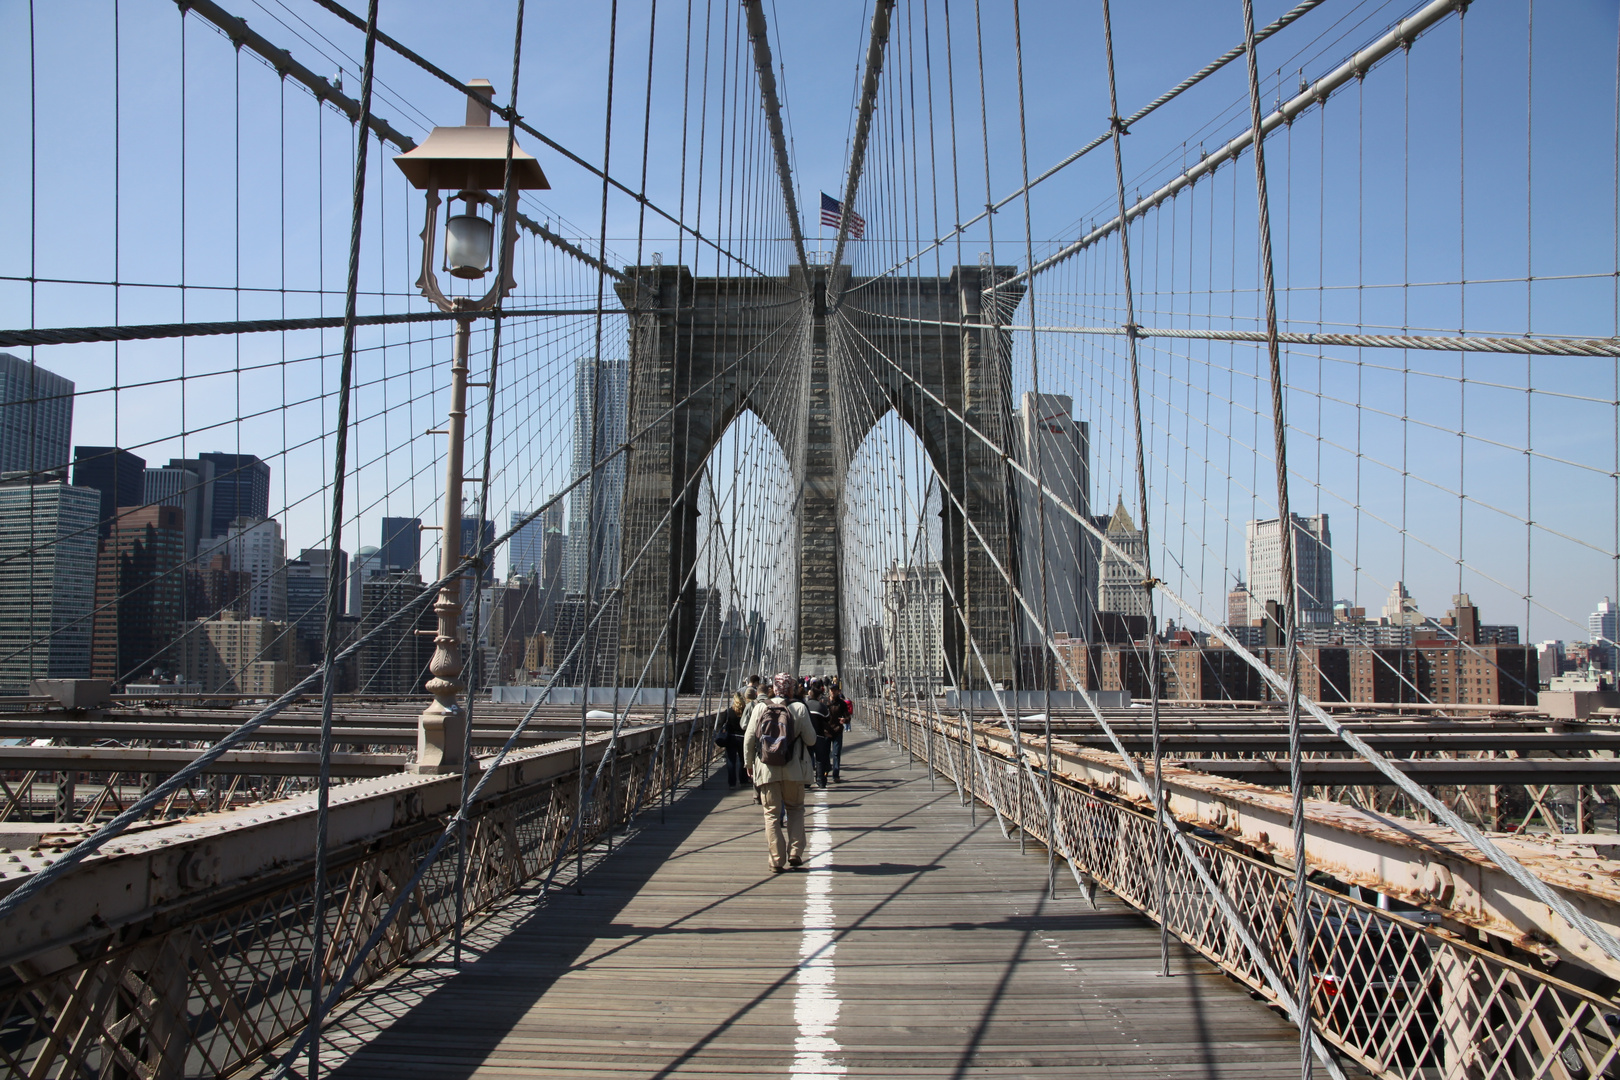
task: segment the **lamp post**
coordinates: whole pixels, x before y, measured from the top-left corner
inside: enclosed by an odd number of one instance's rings
[[[422,269],[416,285],[441,310],[455,314],[450,410],[446,427],[447,445],[439,577],[445,579],[433,608],[438,619],[427,689],[434,699],[419,716],[416,773],[444,773],[460,771],[467,748],[460,694],[465,689],[460,636],[461,580],[452,576],[461,562],[462,498],[470,325],[475,314],[493,309],[515,285],[510,262],[515,239],[517,190],[550,188],[537,160],[512,142],[510,191],[505,191],[508,131],[490,126],[491,87],[487,80],[469,81],[465,126],[435,128],[421,145],[394,159],[410,184],[426,192]],[[457,278],[473,282],[488,275],[494,260],[498,217],[502,247],[497,279],[482,297],[447,296],[440,285],[434,263],[442,190],[463,204],[462,211],[446,218],[442,269]]]

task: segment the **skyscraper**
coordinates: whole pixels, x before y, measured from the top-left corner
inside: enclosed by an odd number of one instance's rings
[[[420,518],[386,517],[382,520],[380,546],[378,550],[383,572],[405,571],[414,574],[419,572],[421,537],[421,522]]]
[[[282,694],[292,686],[296,654],[295,635],[291,626],[282,622],[243,616],[233,611],[224,611],[217,618],[196,621],[182,639],[179,650],[181,668],[185,681],[200,685],[204,693],[223,693],[270,697]]]
[[[414,619],[402,619],[383,630],[361,647],[357,689],[362,693],[404,695],[420,692],[428,676],[427,665],[433,651],[433,637],[415,632],[434,629],[438,623],[430,602],[423,602]],[[379,629],[387,619],[421,595],[425,585],[416,573],[394,572],[371,577],[363,586],[360,632],[363,637]]]
[[[280,622],[287,620],[287,593],[284,567],[285,551],[278,521],[267,518],[238,517],[231,522],[225,534],[200,544],[199,559],[205,559],[216,552],[228,553],[230,570],[249,572],[252,576],[252,586],[248,608],[249,616]]]
[[[1121,495],[1104,531],[1109,541],[1121,550],[1127,558],[1122,559],[1106,547],[1100,552],[1097,611],[1146,619],[1151,617],[1151,603],[1148,593],[1142,586],[1142,575],[1128,559],[1140,563],[1144,556],[1145,547],[1143,534],[1126,508]]]
[[[481,523],[476,519],[464,516],[461,520],[461,545],[460,550],[463,556],[475,555],[482,550],[492,544],[495,536],[493,522],[485,518]],[[494,580],[493,559],[493,551],[488,557],[490,561],[475,578],[483,585],[487,585]],[[463,600],[470,605],[471,585],[463,589]]]
[[[619,578],[623,491],[627,465],[621,453],[570,492],[567,551],[565,559],[566,588],[569,593],[587,593],[587,567],[594,564],[595,572],[588,591],[598,595],[615,584]],[[628,361],[621,360],[595,361],[581,357],[575,372],[575,413],[572,466],[574,477],[591,474],[592,466],[625,442],[627,430]],[[596,439],[592,442],[593,414]]]
[[[508,576],[543,577],[545,564],[545,514],[538,515],[531,521],[519,527],[528,512],[512,511],[509,527],[516,529],[508,542]]]
[[[227,609],[246,616],[252,595],[253,577],[250,572],[232,568],[229,549],[217,548],[192,561],[186,569],[185,621],[212,617]],[[191,632],[188,625],[185,632]]]
[[[182,508],[170,506],[124,506],[110,523],[107,538],[101,542],[97,571],[93,627],[91,676],[119,683],[142,680],[157,666],[174,667],[179,659],[171,653],[181,627],[184,592],[184,516]]]
[[[902,693],[919,690],[931,694],[933,685],[945,675],[943,643],[944,595],[941,569],[938,561],[909,566],[895,565],[883,573],[883,649],[887,662],[885,674],[895,680]]]
[[[1606,596],[1596,610],[1589,615],[1589,639],[1591,643],[1588,653],[1594,664],[1604,671],[1613,673],[1620,669],[1620,614],[1620,608]]]
[[[299,554],[298,559],[314,567],[324,583],[328,578],[332,556],[331,550],[323,548],[304,548]],[[335,557],[338,564],[338,575],[340,580],[346,583],[349,575],[349,558],[347,553],[339,547]],[[346,597],[343,590],[339,592],[339,615],[346,614],[345,603]]]
[[[567,543],[567,536],[560,530],[547,527],[544,537],[544,549],[543,580],[546,585],[561,590],[563,586],[563,569]]]
[[[194,556],[211,514],[212,502],[211,483],[205,482],[203,473],[197,470],[204,464],[193,460],[189,463],[176,459],[167,466],[146,468],[142,504],[179,507],[182,511],[185,531],[185,553],[188,560]],[[206,474],[212,476],[212,463],[207,463]]]
[[[238,518],[269,518],[269,499],[270,467],[255,455],[213,452],[199,455],[198,461],[211,463],[214,467],[211,513],[207,525],[207,536],[212,537],[224,536]]]
[[[552,664],[557,670],[557,685],[576,686],[586,683],[598,687],[612,685],[616,677],[622,597],[615,593],[604,599],[599,597],[588,604],[583,596],[570,595],[556,605],[554,631],[550,646]]]
[[[707,695],[719,691],[725,670],[725,656],[721,654],[722,630],[722,610],[720,589],[713,587],[697,587],[693,609],[694,631],[691,657],[689,685],[698,693]]]
[[[365,582],[383,573],[380,549],[363,545],[358,551],[349,573],[348,615],[359,619],[364,613],[364,599],[363,590]]]
[[[133,508],[145,505],[145,460],[134,454],[111,446],[76,446],[74,450],[72,482],[76,487],[97,489],[101,494],[99,538],[106,539],[121,508]]]
[[[1396,581],[1382,609],[1382,617],[1390,626],[1422,626],[1426,622],[1415,599],[1410,596],[1403,581]]]
[[[1078,521],[1051,501],[1053,496],[1081,514],[1089,515],[1089,426],[1072,418],[1073,401],[1069,396],[1025,393],[1015,417],[1017,458],[1051,494],[1045,503],[1045,540],[1042,544],[1040,489],[1021,475],[1017,476],[1020,534],[1019,553],[1021,590],[1036,613],[1033,619],[1025,612],[1025,640],[1032,643],[1041,641],[1042,621],[1041,581],[1044,561],[1046,588],[1045,615],[1049,631],[1079,637],[1086,635],[1093,621],[1095,562],[1094,542]]]
[[[1327,514],[1305,516],[1294,514],[1293,545],[1299,625],[1329,625],[1333,623],[1333,585],[1331,540]],[[1246,531],[1246,575],[1251,595],[1263,613],[1266,601],[1285,602],[1282,568],[1281,529],[1278,519],[1249,520]]]
[[[323,638],[324,628],[325,595],[328,583],[323,571],[325,566],[316,566],[302,559],[292,559],[285,563],[287,606],[287,620],[296,626],[302,640],[319,642]]]
[[[89,677],[97,547],[96,529],[101,493],[57,483],[0,482],[0,585],[0,693],[26,693],[32,679]]]
[[[1228,595],[1226,626],[1231,627],[1248,627],[1252,625],[1253,617],[1251,613],[1252,598],[1246,585],[1240,575]]]
[[[69,462],[75,383],[12,354],[0,352],[0,473],[21,472],[32,474],[65,468]]]

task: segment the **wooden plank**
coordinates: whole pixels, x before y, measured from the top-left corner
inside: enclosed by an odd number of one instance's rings
[[[1045,856],[1003,838],[985,811],[974,827],[952,789],[860,729],[850,734],[843,783],[808,796],[814,868],[775,876],[768,871],[759,810],[746,788],[727,792],[720,777],[690,793],[582,879],[544,898],[521,895],[469,935],[474,952],[461,972],[425,965],[398,975],[336,1019],[327,1056],[335,1076],[353,1080],[465,1077],[880,1076],[1297,1076],[1297,1036],[1291,1027],[1202,960],[1177,953],[1172,978],[1159,977],[1158,929],[1106,894],[1093,909],[1067,879],[1055,901],[1045,898]]]

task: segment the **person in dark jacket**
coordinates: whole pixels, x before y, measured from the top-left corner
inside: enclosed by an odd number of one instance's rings
[[[827,755],[830,778],[835,782],[840,782],[841,757],[843,737],[849,714],[848,703],[835,684],[829,691],[827,703],[829,714],[827,728],[829,742]]]
[[[728,790],[749,783],[743,762],[743,743],[745,718],[748,710],[748,700],[742,692],[734,693],[731,704],[723,717],[725,740],[724,749],[726,762]]]
[[[815,766],[815,780],[818,787],[826,788],[830,764],[830,722],[825,685],[818,677],[809,680],[805,701],[817,737],[813,750]]]

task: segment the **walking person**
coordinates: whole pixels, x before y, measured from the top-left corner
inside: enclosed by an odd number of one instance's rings
[[[733,695],[731,704],[721,718],[723,742],[726,764],[728,790],[749,783],[743,761],[743,742],[745,718],[749,709],[748,697],[742,691]]]
[[[813,774],[810,748],[815,744],[815,732],[805,705],[793,699],[799,682],[792,676],[781,672],[773,678],[773,697],[762,697],[751,710],[744,735],[744,762],[763,805],[769,864],[773,873],[780,873],[787,867],[801,867],[805,854],[804,791]]]
[[[844,728],[851,729],[853,725],[853,705],[851,700],[845,696],[840,677],[833,676],[830,689],[833,697],[842,702],[844,718],[843,720]]]
[[[813,750],[816,786],[826,788],[829,770],[831,737],[830,730],[830,717],[824,684],[819,678],[808,682],[805,705],[816,733],[816,738]]]
[[[850,710],[848,701],[842,696],[835,679],[828,695],[828,767],[830,776],[833,782],[840,782],[841,756],[844,732],[847,725]]]

